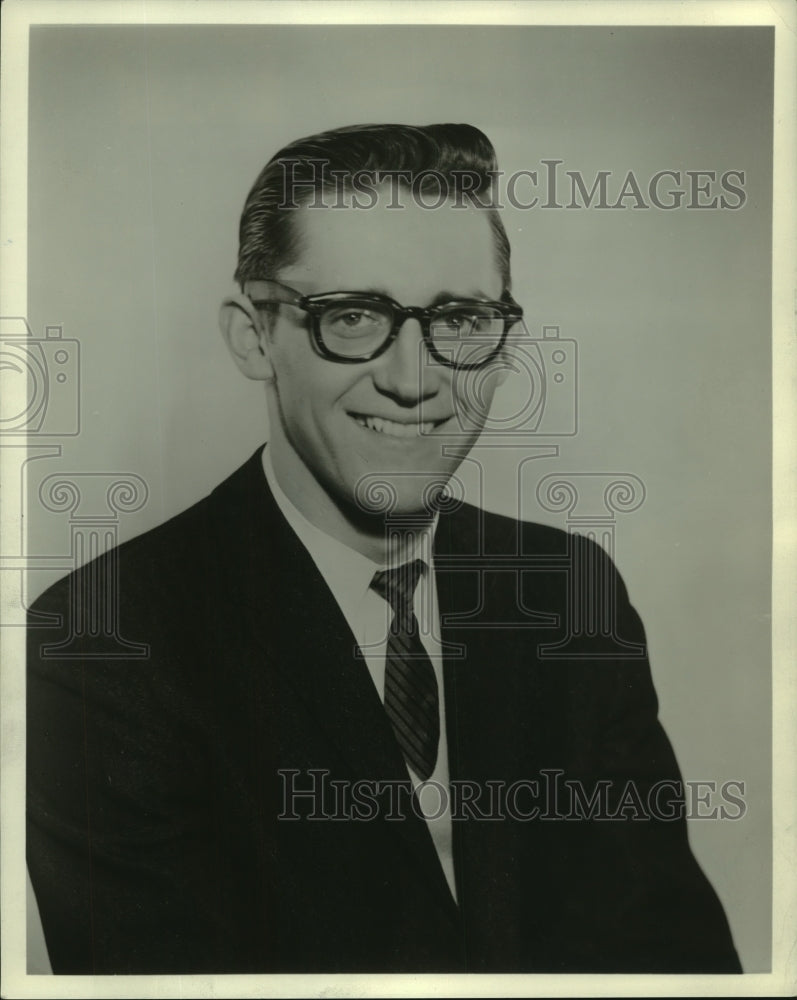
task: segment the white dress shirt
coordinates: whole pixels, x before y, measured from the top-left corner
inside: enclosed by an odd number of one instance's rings
[[[285,494],[276,479],[267,445],[263,451],[263,466],[267,482],[279,508],[309,553],[337,602],[365,659],[369,672],[380,698],[384,702],[385,665],[388,634],[393,612],[387,601],[370,586],[376,571],[384,568],[321,530],[306,519]],[[453,896],[456,901],[452,846],[448,754],[445,725],[445,708],[438,605],[432,546],[435,522],[411,538],[407,551],[400,557],[399,564],[419,557],[425,563],[414,596],[414,608],[421,640],[430,658],[438,684],[440,723],[440,737],[436,767],[426,783],[407,764],[407,771],[424,815],[446,879]]]

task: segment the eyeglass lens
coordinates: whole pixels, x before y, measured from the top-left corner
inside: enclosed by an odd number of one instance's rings
[[[488,359],[499,346],[504,332],[505,319],[493,306],[477,303],[447,307],[437,313],[430,322],[430,338],[435,349],[451,364],[479,364]],[[391,334],[395,321],[394,311],[388,306],[365,299],[354,298],[328,305],[318,318],[321,337],[327,349],[336,354],[347,357],[365,357],[378,350]]]

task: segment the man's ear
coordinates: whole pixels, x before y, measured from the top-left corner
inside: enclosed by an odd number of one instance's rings
[[[273,380],[274,374],[268,352],[268,343],[257,314],[250,300],[244,294],[234,294],[224,299],[219,312],[219,323],[222,335],[239,370],[248,378],[255,380]]]

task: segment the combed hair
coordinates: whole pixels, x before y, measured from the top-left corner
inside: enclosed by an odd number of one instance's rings
[[[343,178],[343,188],[349,187],[345,179],[364,171],[379,175],[399,171],[409,172],[414,177],[429,172],[419,186],[419,191],[439,183],[434,176],[445,178],[448,193],[487,210],[495,241],[496,261],[506,291],[510,286],[510,247],[506,232],[492,201],[493,181],[498,168],[494,147],[479,129],[467,124],[438,124],[421,127],[391,124],[367,124],[339,128],[294,141],[276,153],[260,173],[246,199],[239,226],[239,251],[235,278],[243,290],[244,282],[278,277],[280,269],[294,264],[302,251],[291,218],[291,205],[286,203],[285,178],[288,167],[294,183],[303,184],[290,198],[296,206],[309,203],[318,193],[336,190],[335,177]],[[399,181],[400,188],[411,187],[405,182]]]

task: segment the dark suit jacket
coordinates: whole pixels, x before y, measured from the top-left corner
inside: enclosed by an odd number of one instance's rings
[[[445,659],[445,692],[451,783],[468,782],[470,804],[452,824],[459,907],[452,901],[425,823],[414,814],[408,798],[376,796],[376,816],[368,820],[313,820],[308,798],[286,803],[284,771],[293,771],[294,788],[310,788],[310,781],[396,781],[409,790],[406,770],[376,691],[337,603],[268,492],[258,453],[202,502],[52,586],[36,603],[34,613],[61,616],[63,628],[30,627],[28,691],[28,860],[55,973],[326,972],[719,972],[740,970],[723,910],[689,850],[684,820],[575,818],[540,792],[546,782],[579,780],[588,793],[604,780],[615,805],[629,779],[642,801],[657,782],[680,779],[672,750],[657,720],[657,704],[646,656],[617,656],[618,642],[597,633],[568,636],[579,588],[601,579],[614,595],[617,636],[626,643],[644,643],[642,627],[611,564],[596,546],[553,529],[491,515],[467,506],[441,516],[434,543]],[[121,638],[149,645],[147,658],[110,658],[106,637],[84,629],[91,602],[112,573],[118,573]],[[488,796],[525,781],[501,819]],[[277,817],[295,807],[298,821]]]

